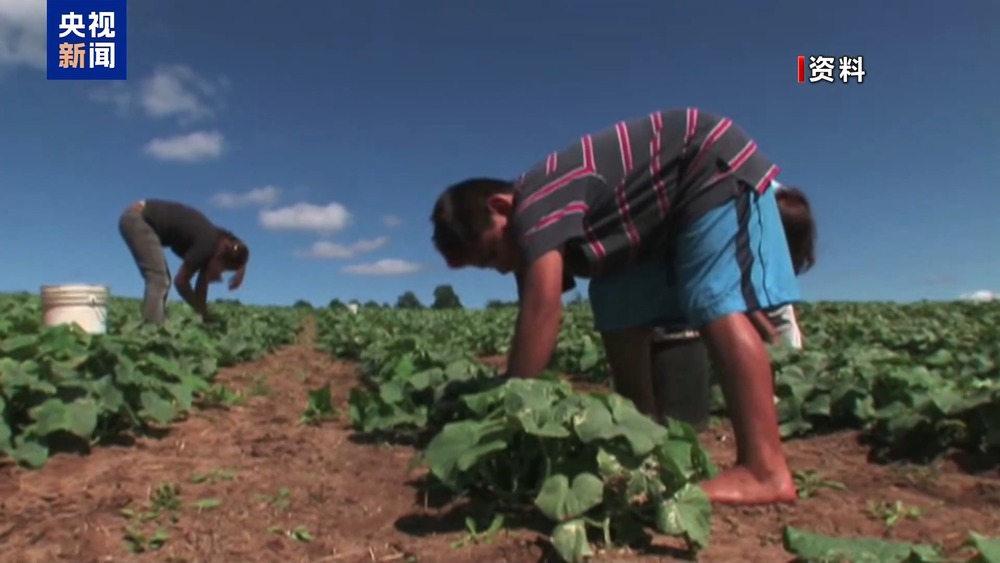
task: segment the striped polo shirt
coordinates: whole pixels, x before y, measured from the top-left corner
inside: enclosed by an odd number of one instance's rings
[[[574,276],[588,278],[622,271],[632,264],[662,253],[673,230],[687,225],[737,195],[743,185],[763,193],[780,170],[732,120],[692,108],[656,112],[644,117],[623,121],[603,131],[587,135],[561,151],[553,153],[526,172],[515,183],[515,214],[511,226],[528,264],[552,249],[564,248],[566,269]]]

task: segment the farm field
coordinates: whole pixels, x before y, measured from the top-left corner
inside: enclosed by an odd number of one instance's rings
[[[999,561],[1000,495],[1000,305],[989,303],[914,304],[818,304],[799,311],[809,349],[799,354],[775,350],[778,407],[802,498],[792,507],[711,509],[693,482],[733,462],[732,433],[721,421],[699,435],[682,425],[657,426],[605,389],[601,350],[585,307],[568,308],[552,374],[541,380],[495,385],[491,377],[503,360],[515,311],[409,311],[365,309],[355,316],[345,311],[218,305],[219,322],[204,328],[184,307],[172,308],[169,323],[161,330],[139,326],[135,301],[113,302],[107,336],[83,336],[64,327],[41,329],[37,298],[0,296],[0,562],[72,561],[489,562],[532,563],[584,557],[600,562],[642,562],[696,559],[703,561],[970,561]],[[859,543],[859,537],[878,538],[890,543]]]

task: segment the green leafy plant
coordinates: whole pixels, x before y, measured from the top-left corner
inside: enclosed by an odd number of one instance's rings
[[[317,389],[309,391],[307,405],[299,420],[300,424],[317,425],[323,421],[336,417],[338,412],[333,403],[330,384],[328,383]]]
[[[497,383],[496,370],[479,363],[476,357],[506,354],[517,308],[492,308],[482,311],[363,310],[354,316],[335,309],[318,314],[316,345],[341,358],[361,361],[366,382],[349,396],[350,418],[356,429],[382,439],[414,443],[421,451],[416,462],[428,465],[432,477],[459,494],[484,496],[502,514],[511,506],[529,505],[555,522],[551,540],[565,559],[576,560],[591,553],[594,539],[610,545],[634,542],[646,529],[685,537],[693,549],[699,548],[708,527],[704,499],[695,483],[710,473],[693,433],[675,424],[646,427],[653,444],[635,449],[624,433],[585,441],[575,421],[598,405],[610,413],[607,428],[622,428],[620,396],[574,392],[551,373],[538,381]],[[981,452],[1000,450],[1000,303],[923,303],[910,305],[827,303],[799,305],[799,316],[810,345],[804,352],[777,347],[772,350],[781,432],[786,438],[854,428],[873,446],[877,459],[903,458],[923,463],[952,448]],[[607,382],[605,361],[588,307],[570,305],[564,311],[562,332],[549,369],[593,380]],[[844,486],[813,472],[801,472],[795,478],[803,499]],[[714,402],[713,414],[724,415],[724,404]],[[617,478],[601,468],[622,466]]]
[[[793,478],[795,482],[799,498],[805,499],[813,497],[822,489],[827,489],[841,491],[847,490],[844,484],[837,481],[830,480],[824,477],[819,472],[808,470],[810,471],[797,471],[793,472]]]
[[[125,432],[139,432],[183,418],[199,401],[208,404],[234,404],[243,398],[211,382],[218,368],[254,359],[277,347],[292,342],[303,319],[298,312],[273,308],[216,307],[221,326],[207,327],[184,308],[172,310],[168,321],[158,328],[140,322],[138,305],[113,300],[110,307],[108,334],[94,335],[84,333],[75,326],[40,327],[40,304],[36,298],[1,296],[0,301],[0,453],[30,468],[43,466],[53,447],[85,449]]]

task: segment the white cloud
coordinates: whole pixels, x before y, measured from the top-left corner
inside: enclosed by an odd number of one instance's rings
[[[1000,294],[990,290],[979,290],[960,295],[960,299],[965,300],[979,302],[986,302],[1000,299]]]
[[[46,2],[42,0],[0,0],[0,66],[27,66],[43,71],[46,66],[46,37],[45,33],[46,11]]]
[[[405,275],[417,272],[421,269],[421,265],[419,264],[398,259],[383,259],[375,262],[346,266],[340,270],[344,273],[356,275],[381,276]]]
[[[134,106],[138,106],[147,116],[154,118],[176,118],[185,123],[215,116],[224,81],[211,81],[201,76],[188,66],[179,64],[157,66],[152,74],[139,82],[136,89],[122,83],[116,83],[90,93],[90,99],[97,102],[113,104],[120,112],[125,113]]]
[[[305,203],[299,203],[291,206],[273,210],[265,210],[260,212],[259,217],[260,224],[266,228],[274,230],[299,230],[329,233],[341,230],[351,222],[351,215],[343,205],[334,202],[324,206]]]
[[[389,241],[388,237],[383,236],[372,239],[363,239],[349,245],[343,245],[327,241],[316,241],[308,251],[300,251],[296,252],[297,256],[303,258],[336,259],[342,259],[351,258],[360,254],[368,253],[378,249],[385,245]]]
[[[240,193],[225,192],[217,194],[212,198],[212,203],[218,207],[229,208],[243,207],[248,205],[269,206],[274,204],[280,196],[281,192],[279,188],[272,186],[265,186],[252,189],[248,192]]]
[[[199,131],[171,137],[152,139],[143,150],[151,156],[159,160],[192,163],[220,158],[224,148],[224,139],[221,133],[214,131]]]
[[[191,120],[211,116],[215,113],[209,106],[209,101],[217,95],[217,86],[197,75],[191,68],[184,65],[166,65],[156,69],[152,76],[143,81],[140,91],[140,104],[147,114],[155,118],[175,116]]]
[[[386,215],[382,217],[382,221],[385,226],[392,228],[398,227],[403,222],[398,216],[390,215]]]

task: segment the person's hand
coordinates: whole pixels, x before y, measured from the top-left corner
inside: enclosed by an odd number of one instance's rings
[[[228,287],[230,291],[234,291],[240,287],[243,281],[245,274],[245,264],[244,267],[239,268],[229,279]]]

